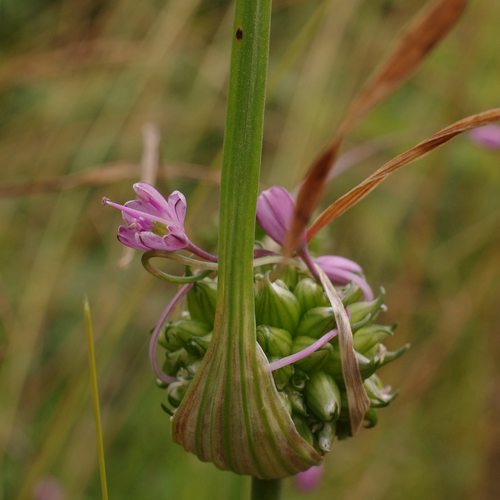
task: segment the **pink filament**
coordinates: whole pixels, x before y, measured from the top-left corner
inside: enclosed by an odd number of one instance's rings
[[[193,283],[183,285],[163,311],[152,333],[149,345],[149,358],[152,369],[157,378],[164,383],[169,384],[177,380],[176,378],[168,375],[163,372],[159,365],[156,350],[160,334],[170,314],[193,286]]]
[[[290,355],[270,363],[268,368],[271,372],[279,369],[290,364],[297,362],[309,356],[319,349],[327,343],[339,333],[336,328],[323,335],[320,339],[319,339],[309,346],[296,353]]]

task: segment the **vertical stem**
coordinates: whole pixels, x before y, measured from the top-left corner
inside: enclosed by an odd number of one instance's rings
[[[261,480],[254,478],[252,479],[251,496],[251,500],[278,500],[281,495],[281,480]]]
[[[238,307],[247,307],[253,303],[253,271],[252,267],[256,206],[261,158],[266,80],[269,46],[271,0],[236,0],[236,4],[229,87],[227,116],[225,134],[221,185],[219,251],[219,285],[218,308],[227,310],[228,305],[233,310]],[[231,300],[235,292],[245,300],[239,301]]]
[[[220,468],[255,477],[272,479],[294,474],[318,463],[322,458],[299,434],[275,387],[262,350],[257,349],[254,298],[253,253],[256,206],[262,145],[265,89],[270,33],[271,0],[236,0],[222,175],[217,300],[212,341],[173,419],[173,439],[204,461],[211,461]]]
[[[217,318],[224,318],[227,348],[234,343],[244,343],[247,349],[255,349],[255,325],[253,279],[253,252],[255,228],[256,203],[258,190],[262,148],[265,93],[269,48],[271,0],[236,0],[227,114],[221,184],[219,250],[219,267],[217,309]],[[253,478],[252,483],[252,499],[279,499],[280,481],[263,481]],[[241,325],[247,322],[246,328]]]

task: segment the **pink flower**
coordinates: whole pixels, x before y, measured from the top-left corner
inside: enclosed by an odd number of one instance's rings
[[[309,492],[317,487],[323,475],[323,465],[314,466],[305,471],[300,473],[295,476],[295,482],[297,489],[298,489],[304,492]]]
[[[500,149],[500,126],[496,125],[488,125],[474,129],[469,132],[469,136],[473,142],[488,149],[497,150],[495,149]]]
[[[257,203],[257,220],[259,224],[270,237],[280,245],[284,244],[293,217],[295,206],[293,199],[288,191],[280,186],[274,186],[260,193]],[[370,287],[362,275],[362,268],[356,263],[346,258],[338,256],[321,256],[313,261],[322,268],[334,284],[343,285],[353,282],[361,289],[366,300],[373,300],[373,293]],[[310,258],[307,249],[306,237],[304,233],[298,254],[308,263]]]
[[[358,264],[351,260],[340,256],[321,256],[315,259],[316,264],[320,266],[325,272],[332,282],[341,285],[345,285],[351,282],[355,283],[361,290],[366,300],[373,300],[374,296],[373,292],[365,279],[359,274],[362,274],[362,269]]]
[[[284,188],[280,186],[273,186],[260,194],[257,201],[257,221],[264,231],[275,241],[280,245],[284,245],[288,230],[291,224],[295,206],[294,202],[289,192]],[[305,234],[301,246],[306,247]]]
[[[166,199],[151,185],[144,183],[135,183],[133,188],[137,195],[137,199],[120,205],[111,201],[107,198],[103,198],[103,203],[121,210],[125,225],[120,226],[118,230],[118,238],[120,242],[127,246],[140,250],[159,250],[171,252],[187,247],[189,242],[184,230],[184,222],[186,211],[186,201],[184,195],[176,190]]]

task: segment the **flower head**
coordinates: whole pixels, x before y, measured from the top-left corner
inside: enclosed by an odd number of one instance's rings
[[[175,191],[166,199],[151,185],[144,183],[136,183],[133,187],[138,199],[129,201],[122,205],[113,202],[107,198],[103,198],[103,203],[121,211],[125,225],[121,225],[118,230],[118,238],[120,242],[127,246],[140,250],[159,250],[171,252],[187,247],[189,242],[184,229],[184,222],[186,211],[186,199],[182,193]]]
[[[470,131],[469,136],[473,142],[488,149],[497,150],[495,149],[500,149],[500,126],[496,125],[487,125]]]

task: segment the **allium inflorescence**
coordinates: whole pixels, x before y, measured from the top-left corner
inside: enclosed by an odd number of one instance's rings
[[[270,363],[270,370],[278,360],[284,360],[286,364],[273,371],[275,384],[300,434],[321,453],[328,452],[334,439],[350,436],[350,424],[334,315],[326,295],[306,268],[289,265],[275,278],[279,266],[273,265],[258,270],[255,275],[255,289],[257,340]],[[211,341],[214,317],[216,280],[207,278],[194,284],[187,296],[187,308],[178,320],[169,321],[161,334],[159,342],[164,349],[163,371],[177,381],[167,385],[164,409],[172,415],[180,403]],[[363,300],[361,289],[352,282],[339,288],[343,303],[348,311],[354,336],[354,346],[359,367],[370,402],[370,407],[365,416],[365,427],[373,427],[377,421],[377,409],[389,405],[395,395],[389,386],[385,386],[375,371],[400,356],[407,347],[391,352],[385,348],[383,341],[394,334],[394,327],[381,324],[378,320],[379,314],[385,310],[383,291],[372,301]],[[287,363],[285,359],[303,351],[329,333],[332,338],[308,356],[298,354],[296,363]]]
[[[351,420],[335,312],[318,276],[319,269],[336,288],[349,319],[355,357],[369,405],[364,415],[364,427],[373,427],[377,421],[377,410],[389,404],[396,395],[389,386],[384,385],[375,371],[403,354],[407,346],[393,352],[387,350],[383,342],[394,333],[394,327],[378,322],[379,313],[386,311],[383,288],[375,298],[358,264],[344,257],[327,255],[314,258],[310,253],[304,236],[295,256],[283,262],[279,254],[265,249],[262,243],[256,245],[254,275],[256,341],[266,356],[277,390],[300,435],[321,454],[328,452],[334,440],[351,436],[354,425]],[[126,225],[119,229],[119,240],[126,245],[153,252],[188,250],[205,260],[208,266],[203,274],[184,276],[185,283],[165,310],[152,334],[150,349],[150,360],[160,386],[166,388],[165,411],[171,415],[176,412],[212,340],[216,312],[217,272],[216,257],[201,250],[190,241],[184,230],[186,203],[182,193],[174,192],[166,201],[154,187],[140,183],[134,186],[138,199],[122,206],[105,199],[105,203],[122,211]],[[294,200],[283,187],[275,186],[260,194],[257,204],[257,220],[269,237],[283,246],[293,216]],[[177,319],[167,320],[173,310],[186,297],[186,306]],[[159,366],[156,351],[157,343],[163,348],[163,363]]]

